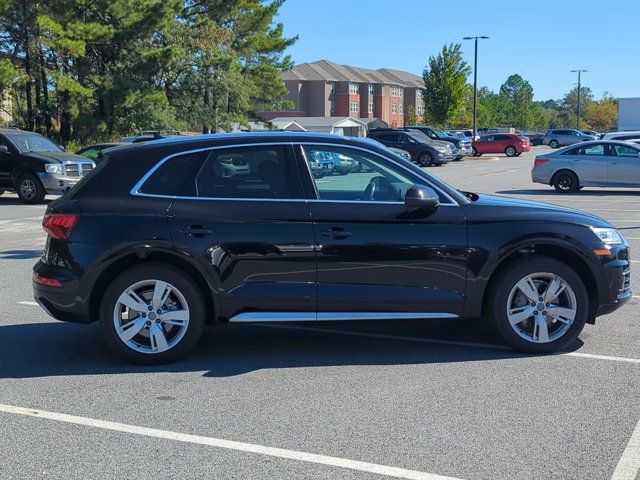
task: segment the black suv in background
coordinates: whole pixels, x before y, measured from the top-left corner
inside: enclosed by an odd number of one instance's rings
[[[107,150],[105,160],[65,195],[49,205],[42,223],[49,236],[41,259],[34,267],[33,286],[36,301],[56,319],[86,323],[99,320],[106,343],[133,362],[154,363],[169,361],[189,351],[200,338],[204,325],[222,322],[254,322],[430,319],[486,316],[510,346],[525,352],[552,352],[572,345],[586,324],[617,308],[631,297],[629,247],[619,232],[604,220],[584,212],[542,203],[460,192],[418,167],[368,140],[321,134],[277,132],[195,136]],[[342,175],[313,178],[309,161],[320,154],[357,162],[363,167]]]
[[[66,191],[94,168],[94,162],[81,156],[66,152],[60,147],[41,135],[31,132],[8,128],[2,128],[0,132],[0,195],[6,190],[15,190],[23,203],[37,203],[42,201],[46,194],[60,194]]]
[[[403,128],[418,131],[424,134],[433,140],[449,142],[454,145],[457,149],[455,160],[459,160],[466,156],[472,156],[472,141],[468,138],[462,138],[454,135],[450,135],[441,130],[431,126],[417,125],[419,126],[406,126]]]
[[[400,149],[408,152],[411,156],[411,160],[422,166],[439,166],[453,160],[454,156],[451,149],[448,145],[438,142],[431,141],[426,137],[418,132],[402,129],[390,129],[383,128],[379,129],[374,129],[369,132],[368,137],[377,141],[388,147]]]

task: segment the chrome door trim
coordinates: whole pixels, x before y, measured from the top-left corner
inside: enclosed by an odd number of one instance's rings
[[[257,322],[278,322],[327,321],[371,320],[392,320],[415,319],[454,318],[459,318],[456,314],[444,312],[317,312],[248,312],[236,315],[230,318],[229,322],[238,322],[242,323]]]

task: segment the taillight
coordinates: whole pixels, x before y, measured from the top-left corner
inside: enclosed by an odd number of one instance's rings
[[[78,220],[79,215],[70,213],[54,213],[50,214],[46,214],[43,219],[42,225],[44,230],[53,238],[60,239],[68,239],[72,229]]]
[[[56,279],[49,277],[43,277],[36,273],[34,273],[33,277],[33,281],[36,283],[47,286],[56,287],[61,287],[62,285],[60,281]]]
[[[536,158],[534,161],[534,167],[536,167],[548,162],[549,162],[549,159],[547,158]]]

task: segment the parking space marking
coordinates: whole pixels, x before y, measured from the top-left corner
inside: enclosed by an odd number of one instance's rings
[[[611,480],[635,480],[640,472],[640,420],[636,426],[626,447],[617,465],[611,478]]]
[[[361,332],[346,330],[315,327],[311,327],[287,325],[261,324],[255,324],[262,327],[309,331],[314,331],[324,333],[366,337],[371,338],[395,340],[444,345],[463,346],[478,348],[499,349],[497,350],[513,351],[513,349],[505,345],[491,344],[486,343],[435,339],[395,335]],[[548,356],[568,356],[582,358],[593,359],[640,365],[640,358],[612,356],[575,352],[558,352],[546,355]],[[534,353],[531,357],[535,357]]]
[[[211,437],[202,436],[144,427],[48,411],[21,407],[5,404],[0,404],[0,412],[19,415],[96,428],[168,440],[201,445],[256,454],[348,469],[396,478],[416,480],[461,480],[455,478],[424,472],[342,458],[299,451],[266,446]]]
[[[34,301],[19,301],[21,302],[17,302],[21,305],[38,306],[38,303]]]

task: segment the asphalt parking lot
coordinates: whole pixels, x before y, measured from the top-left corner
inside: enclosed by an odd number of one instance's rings
[[[257,478],[362,479],[366,478],[455,479],[589,479],[640,480],[640,297],[634,296],[625,307],[586,326],[579,342],[567,353],[545,356],[522,355],[506,349],[483,324],[464,320],[284,325],[226,325],[208,331],[194,354],[179,363],[158,367],[134,367],[114,358],[100,340],[97,325],[84,326],[58,323],[32,302],[30,269],[39,256],[46,237],[39,224],[46,206],[22,206],[13,194],[0,195],[0,276],[2,283],[0,326],[0,478]],[[586,189],[571,195],[557,194],[551,187],[530,183],[533,155],[544,150],[539,147],[519,158],[471,159],[428,170],[461,189],[544,201],[582,209],[603,217],[622,230],[632,247],[633,287],[640,284],[640,190]]]

